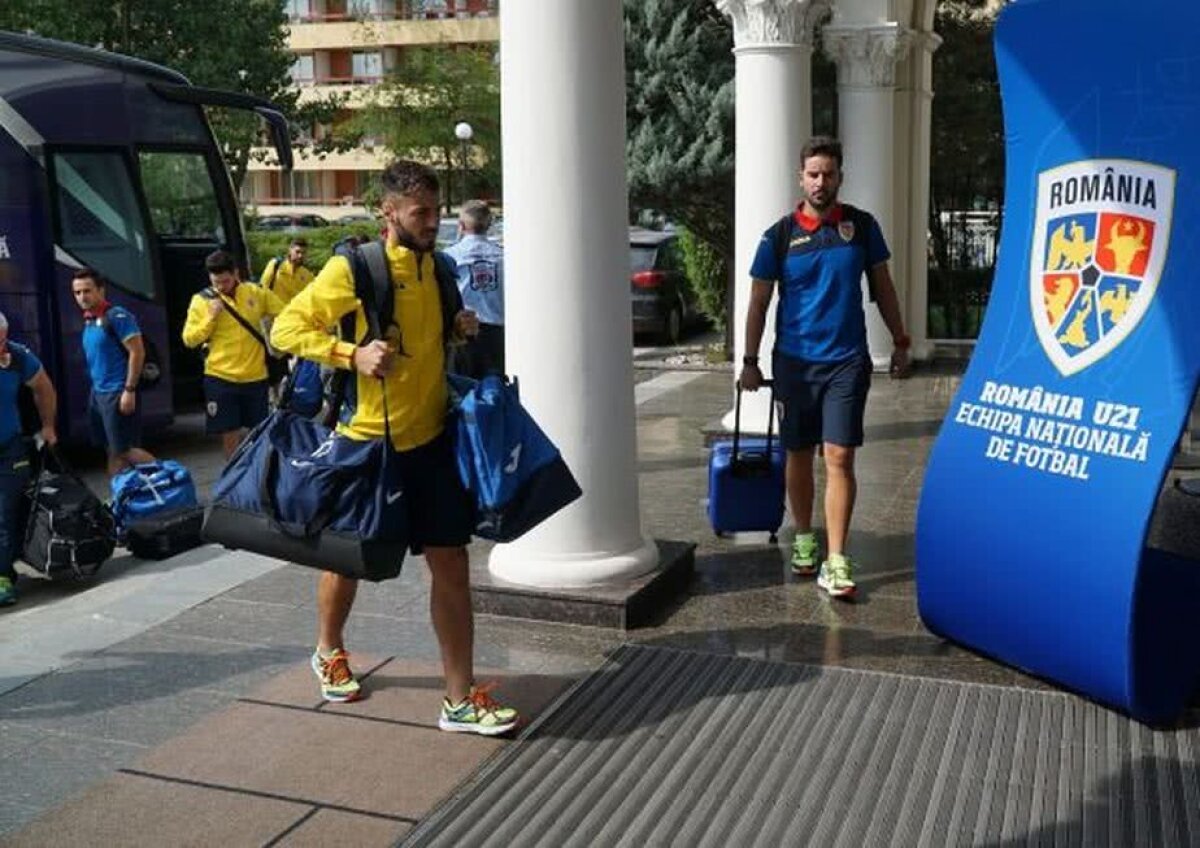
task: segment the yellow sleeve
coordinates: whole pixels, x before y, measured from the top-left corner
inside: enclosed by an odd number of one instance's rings
[[[199,295],[194,295],[190,302],[185,323],[182,332],[182,340],[187,348],[196,348],[209,340],[212,335],[215,325],[215,320],[209,310],[209,301]]]
[[[345,369],[353,368],[351,359],[356,346],[351,342],[341,342],[327,329],[339,324],[343,316],[358,309],[358,301],[354,293],[353,277],[349,263],[344,257],[336,256],[329,260],[313,282],[291,300],[279,313],[272,325],[270,344],[278,349],[322,364]]]
[[[276,268],[276,259],[271,258],[264,267],[258,279],[259,283],[264,290],[273,290],[278,277],[278,268]],[[270,280],[270,288],[268,289],[267,281]]]
[[[278,316],[286,306],[285,301],[272,291],[263,289],[264,301],[264,315]]]

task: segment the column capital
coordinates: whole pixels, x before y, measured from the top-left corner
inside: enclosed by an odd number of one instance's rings
[[[829,13],[833,0],[715,0],[715,5],[720,12],[732,20],[734,32],[735,48],[802,45],[811,48],[817,24]]]
[[[835,24],[825,27],[822,34],[825,52],[838,66],[840,85],[867,88],[885,88],[895,85],[895,68],[916,40],[916,33],[896,23],[879,25],[853,26]]]

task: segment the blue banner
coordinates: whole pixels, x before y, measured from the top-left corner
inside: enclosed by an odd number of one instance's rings
[[[932,631],[1147,720],[1162,721],[1179,713],[1200,680],[1200,564],[1145,548],[1148,525],[1191,406],[1200,370],[1200,290],[1196,272],[1200,208],[1200,7],[1172,0],[1020,0],[1003,11],[995,36],[1007,138],[1005,210],[997,270],[978,345],[930,456],[918,513],[916,537],[918,602],[922,618]]]

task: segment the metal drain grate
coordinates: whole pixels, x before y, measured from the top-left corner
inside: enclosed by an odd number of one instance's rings
[[[563,699],[412,831],[402,844],[416,846],[782,846],[978,845],[1193,846],[1200,844],[1200,728],[1155,731],[1070,695],[632,646],[625,646]]]

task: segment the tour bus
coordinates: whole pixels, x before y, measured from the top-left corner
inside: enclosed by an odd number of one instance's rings
[[[67,441],[86,440],[88,383],[80,336],[83,321],[70,293],[72,271],[86,264],[107,277],[109,300],[129,309],[139,320],[148,354],[140,396],[147,430],[167,425],[178,411],[199,405],[203,363],[198,353],[183,347],[180,336],[190,298],[208,282],[203,267],[204,256],[219,248],[230,251],[244,267],[248,258],[239,210],[231,182],[202,106],[217,106],[252,111],[264,119],[281,166],[291,168],[292,157],[286,120],[273,103],[250,95],[192,86],[184,76],[161,66],[101,50],[0,31],[0,308],[9,320],[10,337],[29,346],[40,356],[59,392],[59,431]]]

